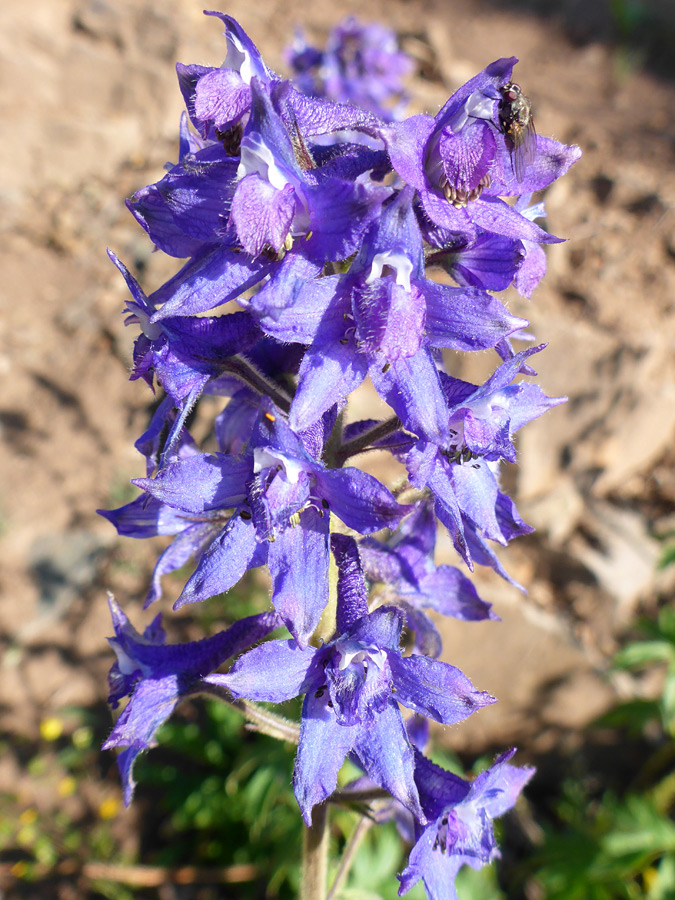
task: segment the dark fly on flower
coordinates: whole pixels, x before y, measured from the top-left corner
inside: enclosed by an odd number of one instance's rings
[[[518,182],[523,181],[526,166],[534,162],[536,151],[536,133],[532,113],[531,103],[518,84],[509,81],[500,90],[501,94],[498,109],[501,131],[505,135],[507,146],[510,152],[513,168]]]

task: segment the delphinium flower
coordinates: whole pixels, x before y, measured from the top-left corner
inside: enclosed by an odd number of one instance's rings
[[[274,612],[263,613],[240,620],[229,628],[208,638],[181,644],[167,644],[160,613],[140,636],[113,598],[108,596],[115,634],[109,641],[117,659],[109,673],[109,701],[114,709],[127,695],[129,699],[103,748],[125,747],[117,760],[123,780],[125,803],[129,803],[134,791],[133,766],[139,754],[153,745],[154,737],[159,727],[171,714],[182,698],[189,695],[197,687],[200,677],[264,637],[281,625]]]
[[[307,95],[323,97],[342,103],[350,103],[368,110],[385,120],[402,119],[408,99],[405,93],[405,80],[414,67],[411,58],[399,49],[397,37],[394,31],[378,23],[361,24],[353,17],[347,17],[331,31],[323,50],[309,45],[302,30],[296,31],[295,39],[285,54],[293,70],[295,84]]]
[[[515,751],[503,754],[492,766],[470,782],[440,768],[416,751],[415,779],[427,822],[416,826],[416,841],[411,851],[408,864],[399,877],[401,884],[400,895],[404,894],[422,878],[429,900],[458,900],[453,881],[463,864],[477,870],[500,856],[491,822],[513,807],[521,790],[534,773],[534,768],[512,766],[508,763]]]
[[[209,675],[207,681],[225,686],[235,695],[254,700],[280,702],[305,693],[294,781],[296,796],[306,821],[311,825],[312,807],[326,799],[336,787],[338,772],[347,754],[352,753],[374,782],[385,788],[420,820],[424,820],[414,783],[413,755],[398,705],[399,703],[444,724],[454,724],[494,700],[488,693],[478,692],[459,670],[443,662],[419,655],[403,656],[399,647],[403,616],[393,607],[381,607],[369,614],[366,588],[356,543],[352,538],[334,533],[332,542],[338,570],[336,633],[323,647],[301,649],[295,640],[268,642],[241,656],[227,675]]]
[[[489,566],[509,578],[493,548],[531,530],[499,483],[499,465],[516,460],[515,433],[560,401],[521,378],[535,375],[529,362],[545,345],[519,351],[513,342],[529,339],[527,324],[493,294],[512,285],[528,298],[545,271],[544,244],[559,241],[535,222],[544,212],[531,195],[549,185],[579,157],[579,149],[528,133],[527,152],[517,152],[511,105],[524,95],[511,80],[515,58],[497,60],[456,91],[436,116],[418,115],[397,122],[388,100],[407,66],[384,28],[343,23],[324,52],[298,47],[295,85],[269,69],[252,41],[230,16],[210,11],[225,27],[227,56],[221,66],[180,65],[177,74],[187,108],[180,125],[178,161],[155,183],[138,190],[127,205],[156,247],[181,262],[172,278],[147,295],[116,255],[110,254],[128,286],[127,324],[138,326],[131,375],[163,393],[148,428],[135,445],[144,461],[137,499],[104,514],[123,536],[172,538],[156,564],[146,604],[162,600],[162,578],[193,561],[176,607],[228,593],[250,568],[269,571],[270,604],[249,618],[233,622],[224,597],[225,628],[208,639],[169,645],[157,618],[140,636],[113,602],[111,703],[129,698],[106,745],[125,748],[119,758],[128,802],[133,790],[133,764],[181,699],[204,692],[234,704],[263,731],[298,743],[293,786],[307,829],[322,829],[325,805],[358,795],[336,792],[340,768],[347,758],[364,773],[356,783],[391,797],[389,809],[415,845],[401,878],[403,891],[421,878],[431,900],[454,898],[454,876],[462,864],[479,868],[497,855],[490,821],[511,807],[531,771],[510,766],[505,756],[472,783],[436,768],[423,754],[419,717],[454,725],[494,701],[442,657],[441,633],[428,612],[492,627],[497,617],[461,569],[434,561],[437,518],[447,528],[461,561]],[[353,464],[374,448],[389,453],[406,467],[408,481],[394,490]],[[350,394],[369,378],[390,412],[388,419],[348,421]],[[483,384],[472,384],[453,375],[454,354],[494,350],[494,372]],[[304,696],[299,727],[251,704],[279,702]],[[305,895],[322,900],[326,887],[313,879],[320,866],[305,865]],[[324,85],[303,95],[304,75],[317,65]],[[205,439],[196,441],[190,423],[195,412]],[[291,636],[266,640],[272,630],[283,625]],[[355,802],[377,819],[366,798]]]

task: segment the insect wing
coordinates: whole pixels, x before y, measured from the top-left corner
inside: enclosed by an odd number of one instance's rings
[[[532,116],[530,116],[526,125],[514,128],[512,135],[513,146],[512,157],[513,167],[518,183],[523,182],[526,168],[534,162],[536,157],[537,141],[535,126]]]

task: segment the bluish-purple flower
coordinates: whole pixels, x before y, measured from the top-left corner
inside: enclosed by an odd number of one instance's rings
[[[281,624],[275,612],[264,613],[240,620],[229,628],[208,638],[181,644],[167,644],[165,632],[161,625],[161,616],[157,616],[140,636],[113,598],[108,596],[115,634],[109,641],[117,657],[109,673],[110,702],[114,709],[124,697],[130,697],[103,748],[124,748],[117,758],[124,785],[124,801],[129,805],[134,791],[133,767],[139,754],[153,746],[156,732],[182,699],[196,689],[200,678],[212,672],[225,661],[266,636]]]
[[[534,768],[519,768],[508,764],[516,750],[504,754],[488,769],[470,783],[440,768],[416,751],[415,779],[427,822],[417,829],[418,837],[409,857],[408,865],[399,877],[401,884],[399,895],[403,895],[421,879],[429,900],[458,900],[454,884],[457,873],[464,864],[478,870],[499,856],[492,825],[493,820],[502,815],[513,807],[521,790],[534,773]]]
[[[491,64],[457,91],[434,118],[421,114],[388,126],[382,132],[392,165],[401,178],[415,188],[425,215],[437,226],[473,242],[483,231],[513,239],[547,243],[558,241],[500,198],[543,189],[563,174],[581,156],[578,146],[568,147],[548,138],[537,137],[535,159],[525,170],[522,180],[517,179],[512,162],[512,149],[502,131],[499,117],[500,91],[509,81],[516,58],[503,58]]]
[[[355,541],[335,533],[332,542],[339,573],[336,635],[325,646],[301,648],[294,640],[267,642],[239,658],[228,674],[211,676],[208,681],[227,687],[234,695],[261,701],[280,702],[305,693],[294,781],[295,793],[306,822],[311,823],[311,809],[329,796],[336,786],[338,772],[346,756],[351,754],[375,783],[385,788],[421,821],[425,820],[413,779],[413,755],[398,703],[445,724],[456,723],[494,700],[487,693],[479,692],[457,668],[419,654],[404,658],[399,647],[403,618],[399,610],[384,606],[368,614],[365,582]]]
[[[358,533],[371,533],[386,527],[395,527],[407,511],[376,478],[353,468],[329,469],[306,450],[300,438],[285,424],[279,412],[260,412],[257,427],[243,455],[200,454],[168,463],[154,478],[137,479],[134,483],[156,500],[209,529],[213,526],[213,513],[220,517],[221,528],[205,550],[176,605],[202,600],[233,587],[247,569],[267,563],[273,578],[273,603],[299,644],[306,645],[328,600],[328,537],[331,512]]]
[[[415,651],[428,656],[439,656],[442,648],[440,635],[433,622],[423,610],[430,609],[441,614],[466,621],[476,621],[499,618],[492,612],[490,604],[480,599],[472,582],[457,568],[447,565],[435,566],[434,551],[436,540],[436,521],[431,503],[422,500],[387,541],[365,538],[358,544],[366,575],[371,581],[381,583],[383,596],[387,602],[393,602],[404,611],[406,625],[415,635]]]
[[[322,96],[339,103],[347,103],[369,110],[385,120],[401,119],[407,100],[404,91],[404,80],[413,68],[412,59],[399,49],[395,32],[379,23],[361,24],[353,17],[348,17],[335,27],[329,36],[323,51],[308,45],[302,32],[297,31],[293,44],[287,51],[287,57],[295,73],[294,81],[304,93],[315,96]]]

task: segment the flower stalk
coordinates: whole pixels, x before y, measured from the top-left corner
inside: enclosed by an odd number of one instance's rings
[[[531,195],[548,187],[578,159],[580,150],[535,134],[528,99],[512,78],[516,58],[498,59],[457,90],[437,113],[405,117],[404,73],[410,65],[389,30],[348,20],[336,29],[324,51],[299,38],[291,56],[296,82],[272,72],[241,25],[225,13],[207,12],[223,26],[228,55],[221,67],[178,64],[179,84],[185,100],[177,160],[158,181],[137,191],[127,205],[156,248],[179,261],[174,276],[148,294],[114,253],[109,254],[127,284],[126,323],[138,327],[131,378],[143,380],[162,397],[136,447],[142,457],[137,498],[117,509],[101,511],[122,536],[169,539],[154,569],[145,605],[161,604],[165,576],[192,564],[174,609],[222,595],[223,629],[199,640],[172,644],[158,614],[140,634],[111,597],[114,662],[109,677],[111,706],[128,699],[104,746],[117,748],[126,804],[134,796],[134,763],[183,698],[203,694],[238,709],[252,728],[296,747],[292,787],[304,822],[302,900],[336,900],[368,828],[392,819],[413,847],[399,878],[402,895],[421,879],[430,900],[454,898],[454,877],[464,864],[477,869],[499,855],[491,822],[512,807],[533,770],[511,765],[509,751],[473,781],[435,767],[426,754],[429,720],[454,725],[496,700],[442,657],[442,639],[431,614],[478,622],[498,619],[466,573],[485,565],[516,586],[494,549],[532,530],[500,487],[499,465],[516,461],[517,430],[560,403],[532,382],[531,358],[546,346],[525,346],[527,321],[512,314],[497,294],[511,286],[528,299],[546,270],[545,245],[561,240],[535,223],[545,212]],[[326,887],[330,806],[334,804],[356,806],[361,814],[329,894]],[[236,619],[227,596],[249,570],[268,571],[271,597],[253,615]],[[395,490],[358,466],[359,456],[377,448],[406,468],[406,488]],[[493,372],[482,384],[467,383],[453,368],[460,354],[492,352]],[[367,380],[390,411],[381,421],[359,419],[349,398]],[[438,525],[447,531],[459,565],[436,564],[435,548]],[[300,723],[290,722],[266,706],[302,697]],[[199,443],[189,431],[193,412],[212,417],[208,442]],[[338,790],[338,774],[347,758],[360,772],[356,781]]]

